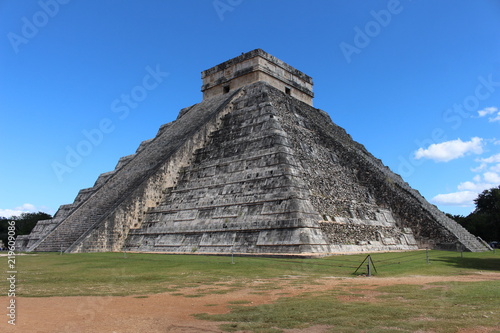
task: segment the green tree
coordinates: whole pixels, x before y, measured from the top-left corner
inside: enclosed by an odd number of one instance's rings
[[[483,191],[474,201],[476,205],[476,209],[466,217],[460,216],[449,216],[452,218],[473,234],[480,237],[488,242],[500,240],[500,185],[498,187]]]
[[[483,227],[485,235],[484,239],[488,241],[500,241],[500,185],[496,188],[492,188],[484,191],[475,199],[476,209],[473,214],[477,215],[477,218],[481,220],[481,224],[485,227]]]
[[[35,226],[38,221],[41,220],[51,219],[52,217],[51,215],[43,212],[38,212],[36,213],[23,213],[18,217],[14,218],[16,221],[16,233],[19,235],[25,235],[30,234],[32,230]]]
[[[483,191],[475,200],[476,208],[475,212],[498,216],[500,216],[500,185],[498,187]]]
[[[51,215],[43,212],[38,212],[36,213],[23,213],[19,216],[14,216],[8,219],[3,217],[0,218],[0,240],[2,240],[5,246],[7,245],[8,233],[8,221],[16,220],[16,235],[25,235],[30,234],[32,230],[36,224],[39,220],[51,219],[52,217]]]

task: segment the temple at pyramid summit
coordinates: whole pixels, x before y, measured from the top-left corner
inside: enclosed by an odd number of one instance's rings
[[[426,200],[332,121],[326,112],[313,107],[313,82],[309,76],[260,49],[255,49],[202,72],[203,101],[182,109],[175,121],[162,125],[154,138],[142,142],[134,154],[121,158],[113,171],[100,174],[93,187],[80,190],[73,203],[61,206],[52,220],[39,221],[29,236],[18,236],[17,247],[25,251],[49,251],[80,252],[125,251],[175,253],[237,253],[261,255],[324,255],[343,252],[409,250],[423,248],[483,251],[488,249],[484,242],[469,233]]]

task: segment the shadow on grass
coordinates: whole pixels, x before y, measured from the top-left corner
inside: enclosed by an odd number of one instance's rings
[[[466,253],[462,258],[459,253],[456,257],[451,257],[435,259],[431,259],[434,261],[444,262],[452,266],[459,268],[474,269],[481,270],[496,271],[500,271],[500,258],[468,258]]]

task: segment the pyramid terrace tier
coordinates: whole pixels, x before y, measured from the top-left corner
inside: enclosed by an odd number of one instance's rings
[[[484,251],[488,247],[440,211],[349,136],[345,130],[333,123],[326,112],[316,109],[266,82],[259,81],[210,98],[182,110],[176,120],[161,127],[156,137],[143,143],[136,153],[121,159],[114,171],[101,177],[92,188],[82,191],[73,204],[63,207],[54,222],[42,222],[23,243],[30,244],[30,250],[78,252],[109,251],[143,251],[189,253],[195,252],[212,253],[305,254],[323,255],[336,252],[408,250],[426,247],[448,249],[458,244],[469,251]]]

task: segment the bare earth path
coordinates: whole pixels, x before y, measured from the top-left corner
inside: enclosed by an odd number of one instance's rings
[[[4,313],[1,317],[0,332],[53,333],[105,333],[133,333],[146,332],[150,333],[169,332],[221,332],[218,328],[219,323],[194,319],[191,314],[207,312],[211,314],[227,312],[230,304],[244,301],[251,305],[270,303],[283,296],[290,296],[310,291],[320,291],[348,285],[355,287],[362,284],[365,290],[385,285],[406,284],[422,284],[445,281],[473,281],[500,280],[500,273],[489,272],[471,275],[451,276],[417,276],[394,278],[326,278],[318,280],[319,284],[307,285],[293,285],[294,279],[258,280],[247,283],[242,287],[224,294],[209,294],[199,297],[185,297],[198,293],[207,286],[196,288],[187,288],[180,291],[185,295],[174,295],[167,293],[146,296],[106,297],[58,297],[38,298],[22,297],[17,299],[17,317],[15,326],[7,324],[7,297],[0,297],[0,303]],[[282,288],[258,292],[259,285],[281,284]],[[307,329],[307,332],[323,332],[329,328],[319,326]],[[364,301],[377,301],[367,293]],[[487,330],[479,328],[473,332],[489,332]],[[215,287],[222,290],[228,288],[224,285]],[[288,332],[301,332],[298,330],[288,330]],[[356,301],[346,299],[342,301]]]

